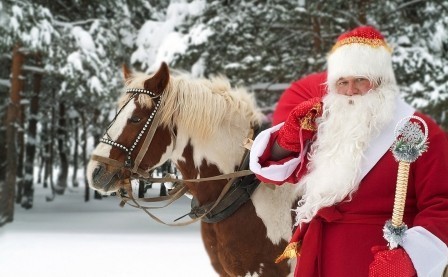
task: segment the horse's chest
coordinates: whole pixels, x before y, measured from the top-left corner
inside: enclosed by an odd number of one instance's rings
[[[262,183],[254,193],[252,196],[252,200],[258,217],[262,220],[267,230],[267,236],[272,242],[277,244],[282,240],[290,241],[289,240],[292,234],[291,230],[292,226],[291,208],[298,198],[295,192],[293,185],[286,184],[282,186],[277,186],[273,189],[267,186]]]

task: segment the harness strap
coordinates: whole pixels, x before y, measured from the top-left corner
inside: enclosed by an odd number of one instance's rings
[[[126,202],[132,199],[136,200],[131,196],[130,197],[121,195],[122,202],[121,200],[120,206],[122,207],[126,204],[136,208],[149,209],[158,209],[166,207],[178,199],[182,196],[188,191],[188,187],[181,185],[181,186],[175,193],[168,196],[163,196],[151,198],[139,198],[138,201],[147,202],[158,202],[170,200],[165,204],[166,205],[154,207],[138,205],[138,206],[131,204],[130,204]]]
[[[209,223],[214,223],[224,219],[237,210],[241,205],[245,203],[257,186],[259,182],[252,183],[256,180],[255,177],[242,180],[238,178],[254,174],[249,170],[241,170],[248,167],[248,161],[249,157],[247,149],[243,156],[240,164],[239,171],[227,174],[197,179],[191,179],[183,180],[170,177],[156,178],[146,178],[145,180],[152,182],[169,182],[176,183],[210,181],[231,178],[224,187],[216,201],[211,205],[200,207],[200,213],[194,213],[193,209],[187,214],[175,220],[176,221],[188,215],[193,219],[179,223],[167,223],[148,211],[150,209],[162,208],[167,206],[176,200],[188,190],[183,184],[171,201],[164,206],[160,207],[148,207],[140,205],[132,196],[132,192],[130,193],[131,197],[122,198],[121,206],[127,204],[133,207],[142,209],[146,214],[159,223],[169,226],[183,226],[188,225],[200,220]],[[139,201],[150,202],[163,201],[157,199],[162,199],[163,197],[156,198],[140,198]],[[240,192],[243,190],[246,192],[242,195],[238,193],[234,196],[229,196],[228,192],[232,189]],[[254,131],[252,128],[249,138],[254,135]],[[127,203],[130,199],[134,204]],[[216,207],[221,207],[217,210],[213,211]],[[192,206],[196,205],[192,200]]]
[[[124,203],[127,203],[130,199],[135,205],[134,207],[142,209],[146,214],[156,221],[162,224],[169,226],[185,226],[193,223],[200,220],[204,217],[219,204],[219,203],[226,194],[235,180],[236,180],[236,178],[232,178],[232,179],[228,181],[218,198],[215,202],[213,206],[208,209],[204,214],[199,217],[193,219],[185,222],[175,223],[167,223],[160,219],[156,216],[150,212],[149,212],[147,208],[142,207],[132,196],[127,199]]]
[[[232,184],[231,188],[225,196],[214,209],[209,212],[206,216],[202,218],[202,221],[208,223],[216,223],[221,221],[227,218],[237,211],[239,208],[249,200],[252,194],[258,186],[260,182],[254,175],[250,176],[247,176],[243,178],[239,178]],[[193,198],[191,204],[191,211],[188,215],[192,218],[195,218],[200,216],[207,211],[208,211],[211,204],[208,204],[200,206],[196,198]]]
[[[122,207],[127,204],[135,208],[140,208],[150,217],[160,223],[170,226],[183,226],[188,225],[202,219],[205,223],[211,219],[204,218],[214,209],[219,205],[239,177],[254,175],[250,170],[240,170],[247,167],[248,159],[248,152],[247,148],[241,160],[239,171],[210,177],[195,179],[189,179],[183,180],[171,177],[155,178],[149,178],[150,174],[140,169],[139,166],[146,152],[142,149],[147,149],[151,142],[161,118],[160,113],[156,113],[152,124],[137,156],[131,172],[140,175],[140,179],[152,182],[170,182],[175,183],[212,181],[232,178],[226,184],[218,198],[211,207],[202,207],[201,215],[189,221],[171,224],[163,221],[148,211],[150,209],[158,209],[168,206],[187,192],[188,188],[184,185],[173,195],[163,197],[147,198],[142,198],[138,201],[149,202],[170,201],[163,206],[155,207],[142,206],[132,197],[132,187],[128,197],[121,195],[122,200],[120,206]],[[231,196],[226,202],[229,204],[222,205],[216,215],[220,214],[221,220],[228,216],[223,214],[223,211],[232,206],[232,202],[237,202],[236,209],[231,208],[228,212],[232,213],[249,198],[251,194],[258,184],[248,190],[242,200],[241,195],[230,201]],[[92,159],[122,169],[124,164],[114,160],[96,155],[92,155]],[[248,137],[253,137],[255,129],[251,129]],[[240,201],[236,201],[235,199],[240,199]],[[191,212],[185,215],[191,215]]]
[[[170,177],[156,178],[140,178],[146,181],[153,182],[169,182],[173,183],[180,182],[199,182],[210,181],[234,178],[245,176],[254,174],[253,173],[253,172],[249,170],[242,170],[240,171],[224,174],[214,176],[195,179],[178,179]]]
[[[244,170],[242,171],[234,172],[232,173],[219,175],[205,178],[195,179],[189,179],[183,180],[170,177],[156,178],[149,178],[143,180],[149,181],[153,183],[157,182],[158,183],[163,183],[167,182],[176,184],[181,183],[177,186],[181,186],[177,190],[174,195],[176,195],[182,191],[182,195],[186,193],[188,190],[183,183],[186,182],[194,182],[211,181],[232,178],[235,180],[240,177],[248,176],[254,174],[249,170]],[[171,195],[168,195],[170,196],[150,197],[142,198],[138,198],[138,201],[145,202],[158,202],[165,201],[169,200],[175,196]],[[139,205],[140,207],[149,209],[153,209],[153,207]],[[168,204],[164,206],[164,208],[179,198],[178,197],[172,201]],[[154,207],[157,208],[159,207]]]
[[[114,166],[112,167],[122,168],[124,164],[125,163],[121,162],[105,157],[100,156],[93,154],[91,157],[92,160],[95,160],[106,164],[109,165]]]
[[[120,162],[106,157],[99,156],[94,154],[94,155],[91,156],[91,159],[120,169],[123,168],[124,168],[124,162]],[[149,176],[149,173],[144,171],[140,169],[137,169],[135,173],[136,173],[143,176]]]
[[[178,179],[170,177],[157,178],[149,177],[149,173],[139,169],[135,171],[144,178],[140,178],[140,179],[151,182],[169,182],[173,183],[182,182],[197,182],[210,181],[226,179],[245,176],[253,174],[253,172],[249,170],[243,170],[235,172],[208,177],[195,179]],[[123,168],[123,163],[117,161],[112,159],[96,155],[91,155],[91,159],[119,168]]]
[[[154,135],[161,119],[161,112],[157,112],[159,113],[156,113],[152,121],[152,123],[140,150],[136,158],[135,159],[134,165],[131,171],[140,174],[139,171],[139,166],[143,158],[146,153],[149,146],[152,141]],[[160,98],[160,103],[162,102]]]
[[[259,185],[260,181],[253,174],[248,176],[243,176],[235,181],[228,192],[214,209],[201,219],[202,221],[208,223],[216,223],[225,219],[230,216],[240,208],[245,203],[249,200],[252,194]],[[200,206],[197,199],[193,198],[191,204],[191,212],[188,214],[192,219],[200,216],[208,210],[212,203]],[[249,149],[246,148],[237,171],[247,170],[249,167]],[[261,130],[263,128],[257,127],[251,127],[246,140],[254,138]],[[244,140],[242,144],[246,144]]]
[[[183,183],[177,184],[178,183],[174,184],[174,188],[170,190],[169,191],[167,196],[161,196],[141,198],[137,198],[138,201],[143,202],[149,203],[158,202],[168,201],[169,200],[176,197],[179,194],[183,195],[187,193],[188,189]],[[153,207],[147,207],[151,209]],[[178,198],[174,199],[177,200]],[[165,207],[168,206],[167,204]]]
[[[166,182],[175,183],[194,182],[198,182],[219,180],[233,178],[235,180],[240,177],[251,175],[254,174],[249,170],[242,170],[236,172],[209,177],[196,179],[186,179],[184,180],[170,177],[156,178],[139,178],[153,183],[156,182],[162,183]],[[186,193],[189,190],[182,183],[180,188],[174,195],[146,198],[139,198],[138,201],[147,202],[158,202],[170,200],[167,204],[162,207],[165,207],[169,205]],[[92,155],[91,159],[110,165],[117,168],[123,168],[123,163],[117,161],[112,159],[96,155]],[[123,207],[126,203],[129,205],[136,208],[147,209],[157,209],[161,207],[157,207],[141,206],[140,204],[136,203],[135,199],[127,198],[122,197],[123,202],[119,204]],[[137,168],[137,173],[141,176],[149,176],[149,173]],[[130,200],[136,204],[132,205],[126,202]],[[223,199],[222,198],[216,201]]]

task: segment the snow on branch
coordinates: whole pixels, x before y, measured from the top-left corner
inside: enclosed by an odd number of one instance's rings
[[[35,73],[41,73],[41,74],[45,73],[45,72],[44,68],[35,66],[25,65],[23,67],[24,72],[25,71],[27,71]]]
[[[10,80],[6,79],[0,79],[0,86],[2,86],[10,88],[11,86]]]

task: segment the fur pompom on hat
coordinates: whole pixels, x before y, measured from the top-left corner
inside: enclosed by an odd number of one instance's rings
[[[381,83],[382,84],[396,84],[391,57],[392,50],[386,42],[382,34],[377,30],[370,26],[361,26],[340,35],[327,57],[328,75],[327,80],[330,91],[334,91],[337,80],[342,77],[355,76],[362,76]]]

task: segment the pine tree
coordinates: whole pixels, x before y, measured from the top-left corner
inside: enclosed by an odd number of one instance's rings
[[[427,113],[443,127],[448,130],[447,112],[448,106],[448,77],[447,73],[448,63],[448,3],[444,1],[396,1],[390,2],[383,14],[384,27],[387,31],[394,49],[394,63],[396,70],[397,81],[400,85],[402,93],[414,107]]]
[[[44,168],[46,176],[51,176],[53,166],[62,166],[56,188],[61,194],[67,185],[67,168],[73,158],[70,150],[75,143],[71,139],[73,131],[79,129],[90,134],[78,134],[75,139],[87,139],[99,136],[115,107],[115,102],[123,85],[119,72],[122,63],[128,59],[134,44],[136,30],[155,9],[145,1],[133,1],[119,0],[106,2],[76,1],[67,3],[58,1],[25,1],[6,1],[1,3],[2,23],[0,29],[2,40],[0,44],[0,53],[12,53],[13,45],[20,44],[22,53],[27,57],[24,67],[28,69],[24,74],[24,88],[22,97],[31,97],[22,103],[29,103],[32,96],[32,76],[28,73],[38,73],[42,75],[40,86],[46,89],[40,89],[40,110],[30,118],[29,126],[34,125],[32,121],[38,119],[43,128],[49,131],[37,134],[35,138],[28,136],[28,145],[34,143],[41,154],[40,158],[48,163]],[[28,195],[23,200],[28,208],[32,206],[32,185],[27,184]],[[26,178],[32,183],[34,161],[28,161]],[[35,55],[40,57],[41,65],[32,65]],[[27,147],[27,157],[33,157],[31,147]],[[9,70],[1,73],[1,78],[11,75]],[[49,113],[58,106],[61,113]],[[87,141],[80,144],[87,150]],[[70,125],[81,122],[82,126]],[[87,152],[83,160],[87,162]],[[85,120],[73,120],[81,117]],[[0,185],[3,189],[3,178]],[[2,58],[9,55],[2,54]],[[0,110],[4,116],[5,111]]]
[[[263,1],[252,0],[243,2],[231,1],[208,1],[204,12],[200,15],[188,18],[185,23],[179,30],[188,38],[189,44],[185,53],[177,55],[173,65],[189,70],[200,63],[203,67],[205,76],[221,73],[229,77],[233,83],[248,86],[255,83],[264,82],[270,83],[291,82],[306,74],[325,69],[325,57],[339,34],[357,26],[367,24],[375,26],[385,35],[388,42],[394,46],[393,60],[398,82],[405,98],[416,107],[428,113],[446,128],[447,73],[447,2],[442,0],[422,1],[387,1],[379,2],[368,0],[344,1],[339,0],[331,1]],[[272,97],[257,97],[272,101]]]

